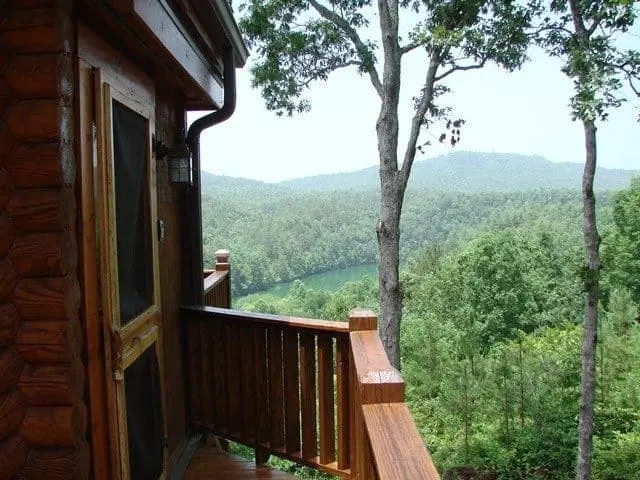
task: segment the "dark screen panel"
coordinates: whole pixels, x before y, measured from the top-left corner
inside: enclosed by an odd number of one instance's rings
[[[148,148],[148,132],[147,119],[120,103],[114,100],[112,104],[113,132],[113,147],[115,182],[116,224],[120,311],[122,325],[126,324],[152,305],[153,289],[152,277],[153,273],[150,222],[150,210],[147,180]]]
[[[125,393],[126,397],[130,476],[131,480],[156,480],[163,471],[163,455],[164,451],[162,409],[159,371],[155,347],[150,347],[125,370]]]

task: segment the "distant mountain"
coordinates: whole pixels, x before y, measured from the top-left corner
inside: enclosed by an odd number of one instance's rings
[[[578,163],[554,163],[542,157],[500,153],[455,152],[450,154],[416,162],[413,167],[410,186],[427,188],[432,190],[473,192],[488,191],[522,191],[546,188],[558,188],[581,189],[583,165]],[[357,171],[315,176],[285,181],[278,184],[292,189],[313,190],[367,188],[377,187],[379,183],[377,166]],[[615,169],[598,168],[596,176],[596,189],[601,190],[619,189],[627,187],[631,178],[640,175],[640,171]]]
[[[201,175],[201,188],[203,193],[222,192],[236,192],[240,193],[249,191],[254,192],[261,192],[264,194],[271,194],[283,191],[291,191],[289,187],[283,185],[264,182],[250,179],[216,175],[202,170]]]

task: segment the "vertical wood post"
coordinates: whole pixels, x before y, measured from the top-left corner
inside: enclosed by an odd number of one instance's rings
[[[362,406],[370,401],[366,398],[362,388],[356,367],[352,349],[350,355],[350,361],[352,368],[350,368],[351,403],[352,407],[351,416],[351,459],[350,463],[352,479],[357,480],[372,480],[376,478],[372,454],[364,422]],[[377,331],[377,316],[371,309],[355,309],[349,313],[349,332]]]
[[[221,294],[223,298],[221,298],[221,306],[224,308],[231,308],[232,299],[231,292],[231,282],[230,277],[231,273],[230,268],[230,251],[225,249],[220,249],[215,252],[216,261],[215,270],[218,272],[226,271],[227,275],[221,286]]]
[[[352,407],[351,394],[352,390],[351,386],[352,382],[350,371],[349,336],[337,336],[336,343],[336,363],[337,373],[336,377],[337,387],[337,393],[336,397],[337,405],[337,463],[339,469],[343,469],[350,468],[352,444],[351,446],[352,430]]]
[[[230,266],[230,252],[225,249],[220,249],[215,252],[216,261],[215,270],[218,271],[228,271]]]
[[[376,330],[378,325],[376,313],[369,309],[353,309],[349,314],[349,331],[351,332],[355,331]]]

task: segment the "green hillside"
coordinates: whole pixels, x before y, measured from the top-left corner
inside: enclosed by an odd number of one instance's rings
[[[232,282],[235,296],[267,288],[277,283],[289,281],[316,273],[377,262],[377,250],[374,230],[378,213],[378,195],[375,189],[322,191],[281,191],[276,194],[263,185],[244,187],[243,192],[219,189],[203,196],[203,235],[205,264],[211,267],[216,249],[230,248],[233,260]],[[530,192],[504,192],[476,193],[432,192],[426,189],[415,188],[407,193],[401,224],[401,257],[406,260],[423,248],[437,243],[450,250],[483,230],[534,225],[549,231],[561,229],[570,242],[579,242],[581,238],[580,194],[577,190],[542,190]],[[599,196],[599,206],[608,206],[610,196],[604,193]],[[606,222],[608,213],[604,211],[600,221]]]
[[[528,189],[550,174],[543,169],[498,175],[499,161],[485,162],[464,180],[487,191],[455,191],[463,185],[460,175],[440,192],[417,180],[407,192],[401,225],[401,276],[404,301],[401,342],[402,372],[407,384],[407,400],[420,432],[444,478],[460,478],[460,472],[475,474],[472,478],[515,480],[572,480],[575,476],[580,376],[581,322],[584,314],[582,212],[579,177],[569,189]],[[376,262],[375,222],[378,217],[379,197],[376,186],[343,184],[343,189],[306,188],[294,182],[274,184],[205,175],[203,201],[204,259],[210,267],[215,249],[228,247],[232,254],[231,282],[237,309],[343,321],[353,307],[379,308],[376,274],[349,280],[337,290],[295,280],[284,297],[262,292],[268,287],[321,272],[336,274]],[[599,323],[593,480],[633,480],[640,469],[640,326],[638,319],[640,300],[640,178],[628,190],[597,192],[598,221],[602,242],[601,318]],[[272,459],[270,465],[290,470],[303,479],[329,478]],[[576,166],[553,164],[556,181],[568,181]],[[632,172],[619,172],[618,182],[626,181]]]
[[[433,190],[474,192],[487,191],[523,191],[544,188],[580,188],[583,166],[578,163],[554,163],[542,157],[500,153],[455,152],[448,155],[415,162],[409,186],[425,187]],[[315,176],[282,182],[279,185],[297,189],[329,189],[363,187],[377,187],[379,182],[377,166],[353,172]],[[640,175],[640,171],[622,170],[599,168],[596,177],[596,190],[620,189],[627,187],[631,178]]]
[[[373,168],[351,173],[312,177],[278,183],[268,183],[247,179],[219,176],[202,172],[203,208],[203,234],[205,261],[210,266],[217,248],[230,248],[234,259],[233,289],[236,295],[253,292],[312,274],[377,262],[377,250],[374,229],[378,216],[379,205],[377,169]],[[578,164],[549,162],[543,158],[509,154],[489,154],[458,152],[451,155],[417,163],[405,199],[401,227],[401,257],[406,261],[423,247],[436,244],[452,249],[472,237],[478,229],[501,228],[532,223],[549,223],[551,229],[563,224],[574,239],[580,240],[581,204],[579,192],[583,167]],[[608,205],[609,190],[624,188],[638,171],[602,169],[597,175],[600,195],[599,206]]]

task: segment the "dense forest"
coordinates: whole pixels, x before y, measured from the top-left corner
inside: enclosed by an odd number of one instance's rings
[[[212,265],[215,249],[231,247],[234,261],[233,293],[237,296],[265,289],[272,285],[316,273],[376,262],[377,249],[374,230],[378,215],[378,186],[369,169],[356,172],[271,184],[241,179],[203,174],[203,233],[205,265]],[[401,258],[406,261],[413,253],[428,245],[437,244],[448,250],[471,238],[479,228],[500,229],[506,226],[518,226],[529,222],[546,223],[548,228],[558,228],[563,219],[574,219],[576,240],[580,234],[580,194],[578,190],[538,188],[542,185],[566,186],[576,185],[580,170],[580,164],[555,164],[541,158],[518,155],[493,155],[462,152],[450,156],[446,162],[441,158],[416,163],[414,178],[407,191],[402,218]],[[600,183],[609,188],[623,188],[635,172],[601,169]],[[603,186],[598,201],[600,208],[608,205],[609,195]],[[315,182],[319,188],[309,188]],[[604,223],[608,211],[604,209]]]
[[[454,478],[457,472],[485,472],[487,478],[518,479],[570,479],[575,475],[580,367],[581,324],[584,313],[580,196],[578,191],[546,190],[472,193],[434,192],[416,185],[409,190],[402,225],[404,266],[401,275],[405,300],[402,340],[403,373],[411,410],[440,470]],[[204,204],[205,253],[210,261],[213,250],[224,247],[232,251],[232,276],[235,295],[263,289],[272,284],[314,273],[375,261],[374,221],[376,217],[377,191],[370,189],[310,191],[239,181],[207,193]],[[598,210],[604,260],[598,354],[594,478],[601,480],[631,480],[640,478],[640,330],[638,315],[640,300],[640,178],[622,191],[599,193]],[[332,292],[314,290],[297,280],[285,298],[256,294],[239,299],[236,305],[242,309],[344,321],[349,310],[357,306],[377,309],[377,278],[364,278]]]
[[[203,221],[205,265],[212,265],[215,249],[228,248],[232,250],[234,270],[232,281],[233,292],[236,296],[264,289],[274,284],[299,278],[315,273],[377,262],[374,228],[377,216],[377,192],[372,189],[345,191],[285,191],[271,195],[250,189],[245,192],[222,190],[204,196]],[[580,192],[564,190],[543,190],[527,192],[461,194],[450,192],[433,192],[423,189],[415,188],[408,191],[402,219],[401,255],[405,260],[422,248],[436,243],[448,251],[476,235],[478,230],[490,230],[534,224],[542,228],[566,230],[565,221],[572,222],[571,240],[579,244],[580,226]],[[603,208],[609,204],[609,193],[602,193],[598,202]],[[606,222],[608,211],[604,208],[602,220]]]

